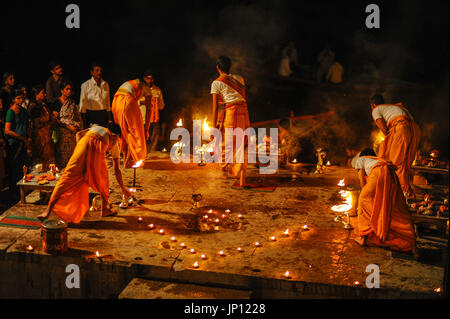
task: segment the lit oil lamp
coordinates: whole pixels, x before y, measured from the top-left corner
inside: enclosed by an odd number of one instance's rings
[[[219,256],[224,257],[225,255],[223,251],[219,251],[218,254]]]
[[[191,248],[193,249],[190,249],[190,252],[191,254],[195,254],[196,253],[195,249]]]
[[[180,118],[178,122],[176,124],[177,127],[179,127],[183,126],[183,122],[181,118]]]
[[[143,218],[142,217],[138,217],[137,221],[138,219],[138,223],[142,223],[143,222]]]
[[[100,258],[101,256],[101,255],[98,250],[97,252],[96,250],[95,255],[96,257]]]
[[[307,224],[303,225],[303,231],[309,231],[309,229],[307,225],[305,225]]]
[[[245,251],[240,247],[238,247],[236,248],[237,252],[241,253]]]
[[[289,235],[289,229],[286,229],[283,234],[284,237],[289,237],[290,233]]]
[[[342,179],[342,181],[341,179],[337,185],[341,187],[344,187],[345,185],[345,179]]]
[[[210,209],[208,211],[209,214],[213,213],[213,211],[214,210]]]
[[[154,224],[149,224],[146,226],[150,229],[154,229],[155,225],[154,227]]]
[[[224,214],[221,215],[222,218],[226,218],[226,215]]]
[[[360,282],[359,281],[355,281],[352,283],[356,286],[360,285]]]
[[[259,242],[255,242],[254,245],[256,247],[261,247],[261,244]]]
[[[169,239],[173,242],[176,242],[177,241],[175,237],[173,236]]]
[[[238,214],[237,217],[238,218],[242,218],[242,214]]]
[[[287,271],[284,273],[284,277],[288,279],[292,278],[291,277],[290,273],[291,272]]]
[[[215,220],[216,223],[219,223],[220,221],[217,217]]]
[[[162,152],[166,153],[164,152],[167,152],[167,150],[168,149],[164,148],[163,147]]]
[[[199,268],[199,264],[197,261],[193,263],[193,267],[195,268]]]
[[[205,256],[207,255],[203,254],[199,257],[204,260],[208,258]]]
[[[26,247],[26,251],[31,252],[34,250],[33,246],[31,245],[27,245]]]
[[[331,165],[330,161],[327,161],[326,166],[331,166]]]
[[[441,288],[439,287],[437,288],[436,289],[435,287],[434,292],[439,293],[441,292]]]
[[[161,229],[157,232],[159,232],[159,234],[163,235],[165,233],[164,229]]]
[[[184,242],[180,244],[181,248],[186,248],[186,246]]]
[[[294,164],[298,163],[297,162],[296,158],[293,158],[295,159],[291,162]]]
[[[204,215],[203,217],[204,219],[208,219],[208,215]]]
[[[226,209],[225,212],[226,214],[227,212],[227,214],[231,212],[231,210],[230,209]]]
[[[276,237],[274,236],[272,236],[268,238],[270,239],[268,240],[272,241],[276,241]]]

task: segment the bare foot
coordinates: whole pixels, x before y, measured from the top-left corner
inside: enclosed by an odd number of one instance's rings
[[[366,238],[364,237],[357,237],[359,238],[355,238],[354,240],[357,244],[361,246],[365,246],[367,245],[366,242]]]
[[[109,208],[105,208],[107,209],[102,210],[101,217],[106,217],[110,216],[117,215],[117,211],[113,210]]]
[[[42,222],[48,218],[50,214],[50,210],[48,207],[44,212],[36,217],[38,219]]]

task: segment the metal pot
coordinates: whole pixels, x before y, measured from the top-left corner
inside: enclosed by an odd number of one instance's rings
[[[42,251],[52,254],[62,254],[66,252],[68,248],[67,241],[67,223],[62,220],[48,220],[42,223],[41,233],[42,241]]]

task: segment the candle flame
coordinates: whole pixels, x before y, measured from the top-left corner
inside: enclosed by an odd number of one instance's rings
[[[96,257],[100,257],[100,255],[99,251],[96,251],[95,253]]]
[[[222,256],[224,253],[223,251],[219,251],[218,254]]]
[[[295,159],[291,162],[293,163],[297,163],[297,160]]]
[[[441,292],[441,288],[439,287],[437,288],[435,288],[434,291],[438,293]]]
[[[355,285],[359,285],[361,283],[359,281],[355,281],[354,284]]]
[[[184,248],[185,247],[185,243],[181,243],[180,246]]]
[[[257,247],[261,245],[260,244],[259,242],[255,242],[255,244],[253,244]]]
[[[171,241],[176,241],[176,238],[175,237],[171,237]]]
[[[154,224],[150,224],[147,226],[151,229],[155,228],[154,227]]]
[[[33,250],[33,246],[29,245],[27,245],[26,248],[26,250],[31,251]]]
[[[284,233],[285,235],[289,235],[289,231],[287,228]]]
[[[237,251],[240,251],[238,252],[242,251],[241,247],[237,247]]]
[[[202,254],[200,257],[203,259],[206,259],[206,255]]]
[[[326,165],[328,166],[332,166],[331,165],[330,161],[327,161]]]
[[[190,251],[193,255],[195,253],[195,249],[190,249]]]
[[[160,234],[164,234],[164,230],[162,229],[160,229],[159,232]]]
[[[289,277],[290,276],[290,272],[288,271],[286,271],[284,275],[285,277]]]
[[[271,236],[269,239],[272,241],[275,241],[276,240],[275,236]]]
[[[340,186],[345,186],[344,180],[346,179],[342,179],[342,181],[341,179],[337,185]]]
[[[226,209],[225,211],[226,213],[230,213],[231,212],[230,209]]]
[[[194,262],[193,266],[194,268],[198,268],[199,266],[198,262]]]
[[[132,167],[133,168],[138,168],[142,165],[143,161],[144,160],[140,160],[136,162]]]
[[[207,116],[205,116],[202,127],[203,131],[207,132],[211,131],[210,130],[208,123],[206,122],[207,118]]]
[[[181,118],[180,118],[178,122],[177,121],[176,126],[180,127],[183,126],[183,122]]]

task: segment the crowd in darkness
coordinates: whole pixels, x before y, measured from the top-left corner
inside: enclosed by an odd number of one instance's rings
[[[55,164],[59,169],[63,169],[68,162],[76,145],[76,133],[95,124],[107,127],[108,122],[114,121],[111,111],[109,84],[102,79],[102,66],[98,63],[91,63],[90,70],[92,77],[82,84],[79,103],[76,102],[73,92],[73,85],[64,74],[61,63],[54,61],[49,64],[51,75],[45,83],[36,85],[29,90],[25,86],[18,83],[14,72],[3,72],[0,94],[0,191],[8,187],[9,194],[2,192],[2,202],[7,198],[15,203],[19,198],[19,190],[16,183],[22,179],[26,167],[29,173],[34,165],[40,163],[44,171],[48,171],[51,164]],[[152,78],[148,74],[145,78]]]

